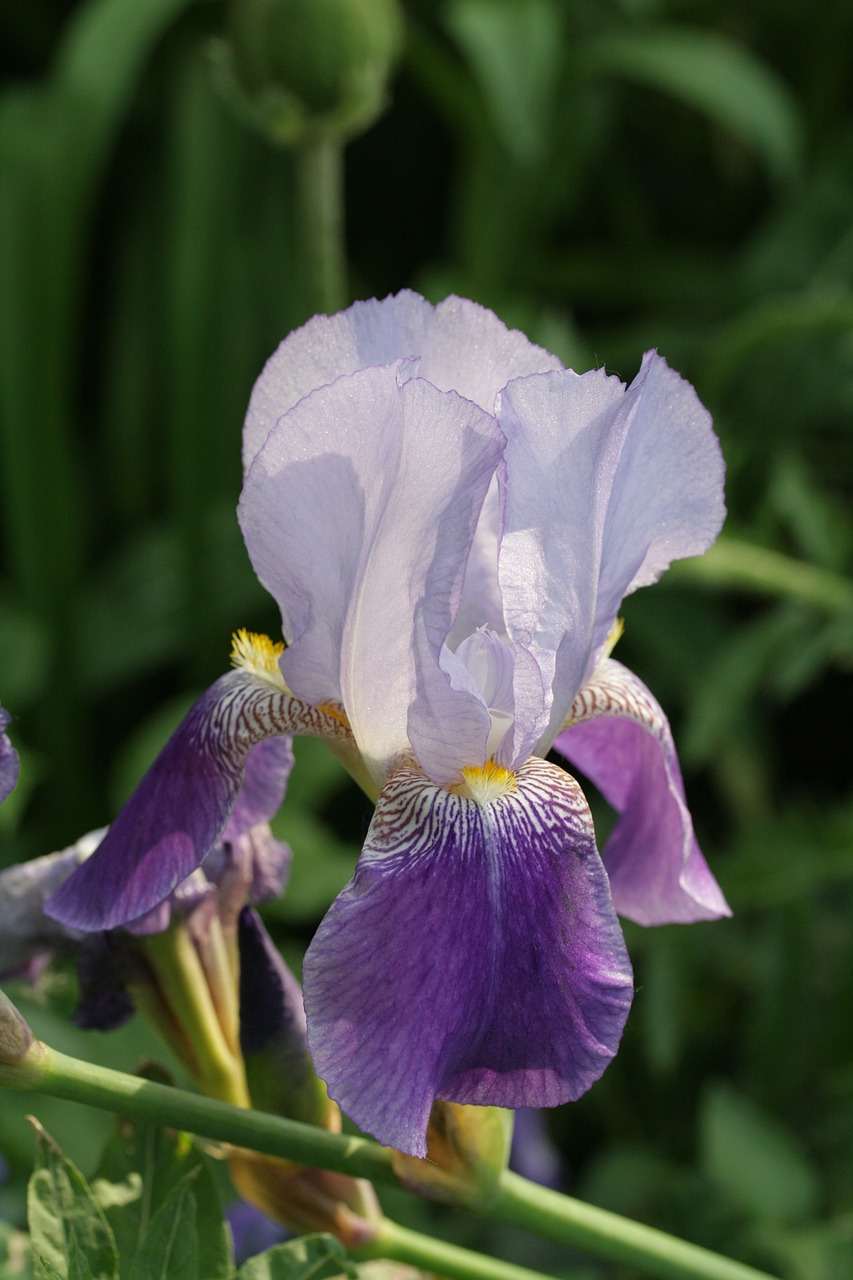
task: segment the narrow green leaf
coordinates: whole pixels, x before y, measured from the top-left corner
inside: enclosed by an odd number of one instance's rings
[[[800,162],[802,127],[797,103],[782,82],[770,68],[744,48],[712,32],[696,29],[660,27],[656,30],[606,36],[588,43],[583,49],[581,66],[587,74],[615,74],[681,99],[736,135],[757,154],[775,178],[786,180],[796,175]]]
[[[196,1171],[191,1171],[173,1189],[154,1215],[137,1251],[128,1280],[199,1280],[199,1241],[196,1220],[196,1199],[192,1191]]]
[[[745,1213],[760,1219],[787,1222],[803,1220],[814,1214],[819,1201],[819,1187],[816,1175],[791,1132],[770,1115],[760,1110],[748,1099],[723,1083],[715,1083],[706,1090],[701,1111],[701,1150],[704,1169],[729,1195]]]
[[[118,1256],[112,1232],[89,1187],[79,1172],[34,1119],[37,1137],[35,1169],[28,1187],[28,1213],[34,1253],[37,1259],[36,1273],[50,1274],[49,1268],[69,1280],[118,1280]],[[80,1254],[85,1255],[89,1269],[88,1275],[81,1271]],[[72,1256],[76,1261],[72,1270]]]
[[[343,1246],[331,1235],[310,1235],[272,1248],[246,1262],[238,1273],[237,1280],[325,1280],[342,1276],[357,1278],[358,1272],[354,1265],[348,1261]]]
[[[447,9],[447,23],[459,44],[468,56],[480,85],[499,137],[509,153],[520,161],[534,160],[542,154],[549,137],[549,126],[562,57],[561,14],[552,0],[455,0]]]

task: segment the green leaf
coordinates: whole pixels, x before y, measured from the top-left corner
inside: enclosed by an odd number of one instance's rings
[[[792,1133],[770,1115],[760,1110],[747,1098],[723,1083],[715,1083],[708,1087],[703,1098],[700,1116],[701,1157],[704,1170],[724,1189],[741,1210],[752,1217],[779,1222],[802,1221],[815,1213],[821,1196],[817,1177]]]
[[[497,133],[510,155],[523,162],[537,159],[546,147],[563,48],[560,12],[552,0],[454,0],[447,10],[447,23],[456,39],[468,56],[478,79]]]
[[[188,1177],[194,1178],[195,1220],[199,1275],[205,1280],[229,1280],[233,1273],[233,1257],[230,1234],[224,1222],[218,1189],[209,1158],[197,1149],[188,1137],[151,1125],[133,1124],[123,1119],[104,1151],[98,1170],[92,1180],[92,1191],[114,1231],[123,1276],[130,1275],[136,1264],[136,1256],[144,1246],[154,1218]]]
[[[237,1280],[325,1280],[329,1278],[342,1276],[357,1278],[358,1273],[354,1265],[348,1261],[344,1248],[335,1238],[329,1235],[310,1235],[272,1248],[246,1262],[238,1273]]]
[[[0,1222],[0,1275],[6,1280],[33,1280],[32,1254],[29,1235],[16,1229],[7,1222]]]
[[[704,112],[710,119],[730,130],[757,154],[776,179],[791,179],[799,169],[802,131],[798,105],[781,80],[766,65],[742,47],[721,36],[700,29],[660,28],[651,31],[605,36],[584,46],[582,66],[588,74],[614,73],[651,88],[663,91]]]
[[[118,1255],[112,1231],[83,1176],[34,1120],[37,1136],[35,1169],[28,1187],[28,1213],[34,1253],[37,1259],[36,1274],[52,1275],[50,1270],[69,1280],[118,1280]],[[80,1254],[85,1255],[88,1265],[88,1274],[81,1270]]]
[[[95,1280],[87,1252],[81,1245],[76,1234],[72,1234],[69,1242],[68,1259],[69,1263],[68,1270],[68,1280]]]
[[[199,1275],[199,1244],[196,1217],[196,1199],[192,1192],[197,1171],[193,1170],[176,1185],[154,1215],[137,1251],[130,1274],[130,1280],[196,1280]]]

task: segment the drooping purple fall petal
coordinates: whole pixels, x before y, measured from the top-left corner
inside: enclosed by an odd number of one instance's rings
[[[220,678],[191,709],[113,823],[99,848],[46,904],[47,914],[69,926],[90,931],[114,928],[145,915],[164,901],[170,892],[200,864],[221,837],[242,788],[248,755],[260,741],[294,731],[324,733],[333,736],[346,732],[339,723],[314,708],[307,708],[263,679],[238,669]]]
[[[417,294],[406,290],[384,299],[359,302],[335,316],[317,316],[288,336],[268,361],[253,390],[244,429],[244,464],[246,472],[276,422],[305,396],[347,374],[416,357],[410,371],[443,391],[452,390],[492,413],[497,392],[513,377],[560,368],[560,361],[516,331],[507,329],[492,312],[468,300],[452,296],[434,307]]]
[[[592,780],[621,815],[602,854],[610,878],[614,904],[618,913],[643,925],[692,922],[713,919],[732,914],[700,851],[685,800],[680,768],[667,718],[645,685],[621,664],[611,659],[603,661],[576,698],[569,716],[573,725],[558,736],[554,747]]]
[[[364,370],[310,394],[271,430],[249,473],[240,503],[242,531],[257,574],[280,605],[287,648],[281,662],[282,673],[296,695],[313,704],[342,701],[364,761],[379,787],[400,756],[418,748],[417,706],[413,728],[409,712],[416,693],[428,703],[433,694],[441,699],[448,685],[438,659],[460,596],[465,566],[482,504],[504,444],[495,421],[469,401],[416,378],[400,384],[394,367]],[[472,695],[459,693],[457,704],[471,703],[475,715],[449,743],[442,780],[455,781],[460,767],[482,758],[489,719]]]
[[[400,768],[383,790],[354,878],[333,903],[307,953],[303,974],[310,1043],[316,1068],[341,1108],[380,1140],[412,1155],[424,1155],[427,1123],[434,1098],[507,1107],[556,1105],[579,1096],[602,1072],[615,1053],[631,1000],[631,971],[585,802],[577,784],[557,766],[532,758],[499,797],[482,804],[433,786],[413,765]]]

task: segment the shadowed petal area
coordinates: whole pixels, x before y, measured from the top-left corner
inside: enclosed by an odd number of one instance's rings
[[[379,789],[391,768],[418,743],[407,736],[409,709],[417,689],[420,699],[443,698],[449,683],[439,664],[439,651],[452,623],[479,514],[505,442],[496,422],[474,404],[417,378],[399,385],[396,368],[366,368],[304,398],[270,433],[247,478],[240,504],[240,519],[247,548],[259,578],[279,604],[288,647],[281,660],[282,673],[295,694],[314,704],[342,701],[361,754]],[[461,691],[454,700],[470,709],[447,739],[444,765],[450,779],[484,747],[489,719],[479,700]]]
[[[293,731],[335,738],[349,735],[344,726],[318,710],[306,706],[264,679],[240,670],[223,675],[194,705],[119,814],[98,849],[44,906],[48,914],[66,925],[88,931],[111,929],[144,915],[166,898],[173,888],[199,866],[221,836],[243,785],[247,756],[258,743]]]
[[[579,1096],[600,1076],[617,1049],[631,999],[631,971],[584,798],[575,781],[551,763],[532,758],[494,799],[482,804],[435,787],[411,764],[396,771],[381,795],[355,875],[328,912],[306,956],[303,974],[310,1043],[315,1065],[333,1097],[361,1127],[407,1154],[424,1156],[428,1116],[435,1096],[455,1102],[508,1107],[556,1105]]]
[[[620,914],[644,925],[696,922],[732,914],[698,847],[685,798],[680,769],[667,718],[645,685],[618,661],[605,660],[577,696],[569,714],[573,725],[558,736],[554,747],[593,781],[621,816],[604,849],[603,860],[609,874],[614,904]]]
[[[500,577],[509,634],[536,662],[553,697],[553,706],[536,707],[535,684],[516,689],[515,760],[534,748],[541,733],[546,749],[559,731],[574,696],[600,654],[625,594],[655,581],[673,560],[704,552],[716,538],[724,517],[722,455],[708,415],[691,386],[652,351],[645,355],[640,372],[628,388],[599,369],[579,376],[568,370],[515,380],[500,394],[498,418],[507,435],[505,524],[500,556]]]
[[[18,754],[12,746],[5,731],[10,719],[9,713],[0,706],[0,804],[7,797],[14,788],[17,782],[19,774],[19,759]]]
[[[496,394],[510,378],[561,367],[559,360],[517,331],[508,329],[490,310],[468,300],[451,296],[435,307],[416,294],[407,290],[381,300],[360,301],[338,315],[315,317],[287,337],[269,359],[253,390],[244,428],[244,465],[247,470],[276,421],[311,391],[366,367],[388,365],[413,356],[419,357],[413,370],[441,390],[453,390],[492,413]]]

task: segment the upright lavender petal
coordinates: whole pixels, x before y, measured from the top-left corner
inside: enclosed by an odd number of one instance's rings
[[[571,726],[559,736],[554,746],[574,765],[587,774],[621,816],[604,848],[603,859],[610,878],[614,904],[620,914],[645,925],[695,922],[732,914],[700,851],[685,800],[680,769],[667,718],[645,685],[620,663],[607,659],[577,696],[570,715]]]
[[[407,734],[409,708],[417,689],[448,688],[438,657],[459,602],[465,566],[482,504],[503,449],[503,436],[490,416],[453,393],[441,393],[420,378],[399,385],[396,369],[364,369],[306,397],[271,430],[251,469],[240,502],[241,527],[257,574],[279,604],[288,647],[282,659],[282,673],[297,696],[312,704],[342,701],[361,754],[379,786],[399,757],[419,747]],[[473,743],[452,738],[447,745],[446,775],[452,781],[477,749]],[[423,645],[415,646],[414,617],[421,621]]]
[[[629,388],[599,370],[579,376],[569,371],[514,380],[500,395],[498,417],[507,435],[504,533],[500,553],[500,578],[509,633],[519,649],[534,659],[551,694],[544,707],[535,702],[535,683],[528,680],[516,696],[515,760],[551,744],[561,726],[573,698],[603,648],[624,594],[657,579],[672,560],[704,552],[716,537],[723,519],[723,463],[710,418],[690,386],[653,353],[647,353],[641,371]]]
[[[285,339],[267,363],[254,387],[244,428],[244,463],[246,472],[276,422],[310,392],[358,370],[418,357],[412,370],[442,391],[453,390],[492,413],[497,392],[513,377],[560,368],[560,361],[516,331],[508,330],[493,313],[475,303],[453,296],[434,307],[410,290],[383,299],[358,302],[337,316],[317,316]]]
[[[310,1043],[317,1071],[345,1112],[381,1141],[421,1157],[433,1099],[505,1107],[554,1105],[578,1097],[601,1075],[617,1048],[631,999],[631,972],[584,798],[573,780],[555,766],[534,758],[502,782],[490,800],[488,776],[479,802],[434,787],[413,765],[400,768],[383,790],[354,878],[330,908],[305,958],[304,979]]]
[[[16,785],[18,780],[20,764],[17,751],[13,748],[5,730],[9,723],[10,719],[9,713],[0,706],[0,804],[9,795]]]

